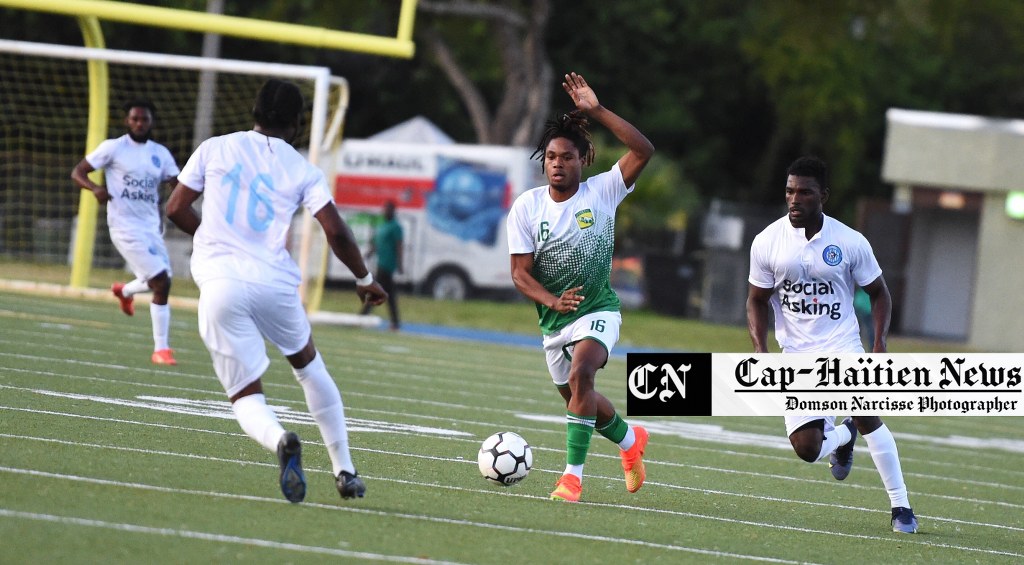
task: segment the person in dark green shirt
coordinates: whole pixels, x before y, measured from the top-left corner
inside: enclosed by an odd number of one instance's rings
[[[403,255],[403,229],[395,217],[395,205],[394,201],[387,201],[383,209],[383,221],[377,225],[375,232],[370,241],[370,246],[366,254],[367,260],[376,253],[377,257],[376,279],[390,296],[388,302],[391,325],[391,330],[396,331],[400,328],[400,324],[397,300],[397,295],[394,282],[394,275],[402,273]],[[367,303],[363,307],[361,313],[366,316],[372,308],[373,304]]]

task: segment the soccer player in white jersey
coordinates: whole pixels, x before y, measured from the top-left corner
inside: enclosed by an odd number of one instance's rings
[[[620,302],[610,285],[616,207],[627,195],[654,152],[653,144],[635,127],[599,103],[594,92],[581,75],[569,73],[561,85],[576,105],[576,110],[548,124],[534,155],[539,155],[549,184],[531,190],[516,198],[507,220],[512,278],[517,289],[536,303],[550,377],[567,404],[567,465],[550,498],[577,503],[581,495],[583,468],[594,430],[619,446],[628,492],[636,492],[642,485],[646,475],[642,458],[649,434],[643,427],[626,425],[610,401],[594,389],[596,371],[604,366],[618,338],[621,323]],[[593,161],[594,150],[587,127],[588,118],[606,126],[628,150],[610,170],[581,181],[582,169]]]
[[[864,353],[854,306],[855,285],[863,288],[870,298],[874,340],[871,352],[885,353],[891,312],[891,299],[882,272],[869,244],[862,234],[823,213],[823,204],[829,195],[827,165],[816,157],[801,157],[789,166],[785,192],[788,214],[771,224],[754,238],[750,253],[749,290],[746,306],[749,333],[756,353],[768,352],[767,340],[768,326],[774,312],[776,338],[783,352],[810,353]],[[891,524],[895,532],[916,533],[918,524],[910,505],[895,440],[880,418],[864,416],[848,418],[836,428],[833,416],[786,416],[785,423],[791,443],[799,458],[814,463],[829,455],[832,475],[838,480],[845,480],[852,467],[854,445],[858,432],[863,436],[891,501]]]
[[[136,278],[128,283],[115,282],[110,289],[119,300],[122,311],[131,317],[134,313],[134,294],[153,292],[150,308],[154,347],[150,360],[156,364],[176,365],[173,352],[169,345],[170,311],[168,301],[172,276],[168,254],[161,234],[160,201],[160,186],[166,182],[173,182],[180,171],[168,149],[150,139],[156,110],[152,101],[138,98],[125,104],[127,134],[104,141],[76,165],[71,175],[77,186],[92,191],[100,204],[107,203],[107,218],[110,238]],[[105,186],[98,185],[88,178],[88,174],[97,169],[104,169]]]
[[[388,296],[370,274],[350,230],[337,213],[323,173],[303,158],[290,144],[299,130],[304,101],[296,84],[271,78],[260,88],[253,110],[255,128],[205,140],[188,160],[168,203],[168,216],[179,228],[195,237],[190,269],[200,289],[199,332],[211,355],[215,371],[229,397],[239,425],[249,436],[279,456],[281,493],[291,502],[303,501],[307,485],[301,463],[301,443],[296,433],[284,430],[263,394],[261,377],[269,365],[264,338],[274,344],[288,360],[328,450],[336,486],[342,498],[363,497],[366,488],[352,463],[342,397],[312,339],[311,328],[297,292],[301,274],[285,247],[292,217],[301,204],[321,223],[333,253],[354,273],[360,300],[381,305]],[[192,204],[203,194],[201,218]]]

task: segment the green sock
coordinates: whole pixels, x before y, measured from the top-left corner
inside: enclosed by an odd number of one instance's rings
[[[567,463],[570,465],[583,465],[588,451],[595,424],[595,418],[580,416],[567,412]]]
[[[616,412],[613,417],[609,422],[594,428],[599,434],[618,445],[625,437],[629,429],[628,425]]]

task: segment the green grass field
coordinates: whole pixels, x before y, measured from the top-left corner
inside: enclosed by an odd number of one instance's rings
[[[313,335],[345,398],[354,459],[368,486],[367,498],[343,502],[334,489],[326,452],[305,408],[302,391],[276,351],[264,380],[269,401],[305,442],[304,460],[310,484],[306,502],[292,506],[279,495],[275,457],[239,431],[197,332],[195,312],[175,309],[171,337],[180,365],[161,369],[149,364],[151,341],[148,310],[126,319],[113,302],[54,298],[0,292],[0,539],[4,539],[2,562],[34,563],[337,562],[374,561],[488,563],[693,563],[750,561],[836,563],[1020,563],[1024,556],[1024,451],[1019,418],[889,418],[922,531],[914,536],[890,532],[888,500],[861,439],[853,473],[843,484],[831,479],[826,464],[803,464],[788,447],[781,418],[642,418],[652,433],[647,453],[648,483],[637,494],[626,493],[615,447],[596,435],[588,461],[582,504],[566,505],[546,499],[564,464],[564,405],[550,384],[540,351],[526,348],[441,340],[379,331],[317,326]],[[525,481],[510,488],[489,485],[478,475],[475,459],[480,440],[501,429],[519,432],[534,446],[535,467]],[[625,402],[625,362],[614,358],[598,377],[598,388],[622,408]],[[522,302],[501,308],[532,311]],[[419,307],[407,300],[410,316]]]

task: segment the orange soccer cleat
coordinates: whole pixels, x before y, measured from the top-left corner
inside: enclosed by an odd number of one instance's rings
[[[153,352],[151,359],[152,363],[159,365],[176,365],[177,363],[173,355],[173,349],[161,349]]]
[[[625,477],[627,490],[631,493],[637,492],[642,486],[645,480],[645,468],[642,457],[646,446],[648,442],[649,435],[646,429],[640,426],[634,426],[635,441],[633,446],[627,450],[620,450],[620,454]]]
[[[580,498],[582,489],[580,478],[572,474],[565,474],[557,481],[555,490],[551,493],[550,498],[553,500],[559,500],[569,502],[578,502]]]
[[[133,297],[129,296],[127,297],[123,295],[123,289],[125,285],[124,283],[113,283],[111,287],[111,291],[119,300],[121,309],[126,315],[130,316],[134,315]]]

